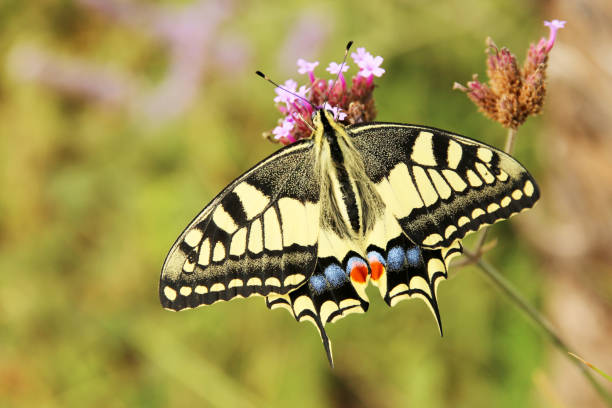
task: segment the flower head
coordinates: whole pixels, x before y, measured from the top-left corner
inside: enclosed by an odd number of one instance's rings
[[[516,57],[505,47],[499,49],[491,39],[487,39],[487,51],[489,55],[487,59],[487,74],[489,78],[488,84],[480,83],[475,74],[473,80],[467,83],[467,87],[456,83],[453,88],[465,92],[468,96],[478,107],[482,113],[506,127],[516,129],[530,116],[540,113],[543,104],[545,93],[545,77],[549,52],[555,43],[557,31],[565,25],[564,21],[554,20],[543,23],[550,28],[549,39],[541,38],[537,45],[531,44],[523,67],[519,69]]]
[[[298,83],[290,79],[286,81],[282,87],[276,88],[276,96],[274,100],[279,110],[284,116],[273,130],[264,134],[270,139],[287,145],[301,139],[310,137],[312,130],[312,115],[316,109],[326,109],[332,111],[336,120],[345,124],[352,124],[375,120],[376,112],[373,96],[374,85],[373,78],[382,75],[385,70],[379,67],[383,60],[380,56],[374,57],[363,48],[359,48],[351,56],[358,66],[359,70],[352,78],[352,86],[348,87],[344,74],[351,67],[333,62],[325,69],[334,77],[330,79],[318,78],[314,75],[314,70],[320,62],[309,62],[303,59],[298,59],[298,74],[309,74],[310,86],[303,85],[298,87]]]

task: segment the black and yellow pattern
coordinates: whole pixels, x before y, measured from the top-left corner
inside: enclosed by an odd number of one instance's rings
[[[392,123],[369,123],[345,127],[334,120],[331,112],[320,110],[315,115],[313,136],[282,149],[261,162],[227,187],[194,219],[177,240],[166,258],[160,279],[159,294],[162,305],[169,310],[181,310],[239,297],[263,295],[269,308],[284,307],[299,321],[312,321],[320,333],[328,358],[332,364],[331,345],[323,327],[351,313],[367,311],[368,301],[365,290],[370,281],[378,287],[383,298],[391,307],[403,299],[420,298],[429,306],[441,329],[436,290],[440,281],[446,278],[450,259],[461,252],[459,240],[467,234],[533,206],[540,196],[536,183],[517,161],[497,149],[467,138],[434,128]]]

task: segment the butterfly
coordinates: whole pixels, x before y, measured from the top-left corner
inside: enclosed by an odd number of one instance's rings
[[[368,308],[367,286],[370,282],[377,287],[386,303],[392,306],[405,299],[420,298],[429,306],[441,331],[440,316],[436,292],[439,283],[446,278],[450,259],[462,252],[460,240],[467,234],[533,206],[540,196],[533,177],[513,158],[498,149],[460,135],[430,127],[396,123],[371,122],[346,126],[336,121],[331,110],[319,109],[313,115],[314,130],[311,138],[300,140],[279,150],[239,177],[216,196],[193,220],[174,243],[163,265],[159,287],[159,297],[164,308],[176,311],[254,295],[264,296],[268,308],[285,308],[299,321],[312,321],[320,334],[329,362],[333,366],[331,345],[324,326],[353,313],[364,313]]]

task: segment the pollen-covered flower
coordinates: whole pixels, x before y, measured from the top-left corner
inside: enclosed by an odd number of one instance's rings
[[[549,53],[555,42],[558,29],[563,28],[565,21],[554,20],[550,22],[546,21],[543,23],[550,28],[549,39],[541,38],[537,44],[530,45],[523,67],[519,69],[516,57],[505,47],[499,49],[489,37],[487,41],[487,68],[488,84],[480,83],[475,74],[473,80],[467,83],[467,87],[457,83],[452,87],[466,93],[483,114],[509,128],[516,129],[530,116],[541,112],[545,94],[545,77]]]
[[[385,71],[380,66],[383,60],[380,56],[374,57],[363,48],[359,48],[351,56],[357,65],[359,70],[351,78],[352,86],[348,87],[344,73],[349,71],[350,65],[331,62],[326,69],[333,78],[317,78],[314,73],[315,68],[319,65],[318,61],[310,62],[300,58],[297,62],[298,73],[309,75],[310,86],[303,85],[298,87],[298,82],[289,79],[282,86],[275,88],[276,96],[274,100],[278,109],[284,116],[279,122],[278,126],[271,131],[264,134],[271,140],[287,145],[301,139],[310,137],[312,132],[312,116],[315,110],[323,108],[332,111],[336,120],[344,124],[352,124],[375,120],[376,112],[373,96],[374,85],[373,78],[381,76]]]

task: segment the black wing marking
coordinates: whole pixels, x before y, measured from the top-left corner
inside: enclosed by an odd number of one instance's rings
[[[319,222],[319,209],[318,205],[319,185],[312,166],[312,141],[306,140],[282,149],[267,158],[230,184],[193,220],[176,241],[166,258],[160,278],[159,293],[161,303],[166,309],[177,310],[211,304],[217,301],[253,295],[284,294],[304,283],[315,268]]]
[[[353,137],[354,146],[362,154],[367,175],[376,185],[382,199],[391,210],[410,239],[423,248],[446,248],[469,232],[478,230],[481,226],[493,223],[533,206],[539,197],[539,190],[531,175],[512,157],[488,145],[445,131],[429,127],[387,123],[369,123],[346,127],[347,133]]]

